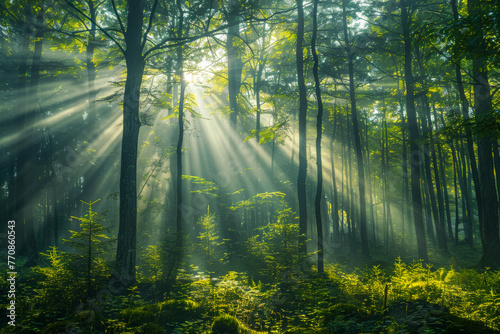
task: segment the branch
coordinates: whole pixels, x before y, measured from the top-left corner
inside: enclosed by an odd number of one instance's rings
[[[158,4],[158,0],[155,0],[152,9],[149,19],[148,26],[144,34],[143,41],[142,40],[141,50],[144,50],[145,45],[147,40],[147,36],[149,33],[152,27],[152,22],[155,14],[156,8]]]
[[[211,31],[206,31],[199,35],[191,37],[186,37],[181,39],[177,38],[166,38],[161,41],[156,45],[147,51],[144,55],[146,57],[155,51],[163,49],[168,48],[179,46],[191,42],[195,41],[204,37],[207,37],[213,34],[226,29],[234,25],[241,23],[242,22],[237,22],[233,24],[226,24],[215,29]],[[244,20],[243,22],[248,21],[265,22],[271,19],[272,17],[292,11],[296,9],[295,7],[284,10],[276,12],[269,16],[270,17],[259,19],[261,18],[252,17],[248,20]],[[169,45],[165,45],[166,43],[171,41],[177,41],[177,43]]]
[[[117,10],[116,5],[114,0],[111,0],[113,8],[115,15],[116,16],[119,23],[122,34],[125,35],[126,31],[125,30],[119,14]]]
[[[109,38],[117,45],[122,53],[125,54],[125,51],[119,42],[104,29],[98,24],[94,21],[88,16],[79,9],[72,4],[69,0],[65,0],[65,2],[69,5],[81,15],[88,19],[89,20],[94,24]]]

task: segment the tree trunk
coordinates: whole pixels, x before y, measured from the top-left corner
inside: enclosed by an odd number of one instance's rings
[[[434,177],[436,181],[436,185],[438,198],[437,202],[432,176],[433,177],[431,169],[431,157],[429,156],[429,152],[435,156],[435,152],[431,148],[433,144],[432,131],[430,123],[430,107],[426,96],[424,95],[421,100],[424,113],[421,118],[422,127],[423,129],[424,137],[430,139],[430,144],[427,140],[424,145],[424,166],[426,179],[424,181],[428,189],[429,199],[433,216],[439,249],[447,250],[447,246],[444,225],[444,216],[440,215],[440,210],[438,210],[438,200],[440,205],[442,205],[442,198],[439,198],[440,193],[438,188],[440,185],[439,180],[439,176],[436,172],[436,165],[434,165]]]
[[[359,224],[361,241],[362,253],[365,256],[369,256],[368,242],[366,220],[366,202],[365,187],[364,166],[361,143],[360,134],[356,104],[355,88],[354,83],[354,75],[353,58],[347,28],[347,15],[346,11],[347,5],[347,1],[342,1],[343,9],[343,22],[344,38],[347,54],[349,73],[349,89],[352,121],[355,149],[357,161],[358,176],[359,198],[360,202],[359,209]]]
[[[304,21],[303,0],[296,0],[298,16],[297,23],[298,24],[297,31],[296,58],[297,74],[299,93],[299,169],[297,183],[297,188],[299,208],[299,253],[303,255],[307,254],[306,236],[307,232],[307,213],[306,190],[307,156],[306,158],[306,135],[307,95],[303,70],[304,63],[303,54],[304,28]]]
[[[407,91],[406,96],[407,116],[408,118],[410,147],[411,155],[417,157],[417,161],[413,162],[411,168],[411,184],[412,202],[414,221],[417,240],[418,256],[425,261],[428,261],[427,247],[425,237],[424,224],[422,218],[422,202],[420,186],[420,159],[421,153],[417,141],[419,139],[417,117],[415,107],[414,86],[415,84],[412,72],[412,51],[410,31],[411,18],[408,13],[408,0],[401,0],[401,14],[403,33],[405,57],[405,79]]]
[[[126,285],[132,284],[135,280],[136,246],[137,214],[137,162],[138,140],[140,126],[139,113],[140,91],[145,63],[142,53],[141,39],[143,16],[144,0],[128,1],[128,22],[125,37],[126,47],[125,56],[127,68],[123,108],[123,130],[121,156],[120,193],[119,226],[116,263],[117,269],[120,276],[120,281]]]
[[[323,191],[322,152],[321,148],[322,134],[323,104],[322,102],[321,91],[319,76],[319,62],[316,50],[317,18],[317,9],[319,0],[314,0],[313,5],[313,29],[311,43],[311,48],[314,62],[313,71],[315,87],[315,91],[318,107],[316,134],[316,145],[317,167],[317,186],[315,198],[315,210],[317,234],[318,264],[318,273],[324,273],[323,248],[323,226],[321,214],[321,204],[324,198]]]
[[[44,7],[41,1],[38,5],[38,11],[36,16],[34,53],[32,57],[30,85],[28,95],[21,97],[29,102],[25,105],[24,126],[25,138],[20,146],[21,153],[18,159],[19,175],[21,188],[17,192],[23,196],[17,200],[20,205],[24,204],[23,213],[23,219],[18,226],[24,224],[25,243],[29,259],[26,265],[30,265],[34,264],[33,260],[38,256],[35,237],[34,226],[34,215],[33,211],[36,205],[35,200],[35,195],[37,192],[36,183],[36,165],[37,167],[34,128],[38,112],[39,114],[38,100],[37,96],[40,78],[41,60],[42,55]],[[30,20],[32,16],[31,7],[26,5],[26,15],[27,25],[31,24]],[[25,36],[25,43],[29,43],[29,37]],[[24,87],[26,87],[26,79],[21,79],[24,83]],[[21,92],[27,92],[21,88]]]
[[[483,213],[481,209],[482,205],[482,194],[481,185],[479,177],[479,173],[476,161],[472,134],[472,130],[469,124],[466,124],[465,129],[466,136],[467,156],[470,165],[477,203],[479,220],[480,224],[483,218]],[[460,66],[460,60],[455,65],[455,71],[457,83],[457,87],[461,101],[462,111],[462,115],[465,120],[469,120],[469,102],[465,94],[462,76]],[[456,0],[451,0],[450,3],[451,4],[455,22],[459,22],[459,16],[456,3]],[[472,238],[469,242],[472,246],[473,243]],[[469,211],[471,216],[473,211]],[[472,219],[468,221],[472,224]]]
[[[478,151],[479,171],[479,177],[481,184],[481,205],[479,208],[482,213],[482,219],[480,218],[479,224],[482,243],[483,255],[479,263],[480,266],[497,268],[500,264],[500,247],[498,201],[495,186],[495,181],[493,160],[492,153],[492,147],[496,142],[497,139],[487,133],[480,135],[477,142]],[[474,107],[476,117],[480,119],[485,119],[493,110],[492,99],[488,77],[488,63],[486,55],[483,51],[487,49],[483,36],[483,33],[480,24],[472,26],[474,38],[478,44],[480,53],[471,53],[473,70]],[[488,4],[483,4],[477,0],[469,0],[468,4],[469,16],[476,19],[482,17],[485,12],[489,12]]]
[[[240,90],[241,83],[242,63],[238,50],[238,48],[235,44],[236,40],[239,36],[239,1],[235,0],[230,1],[228,16],[228,28],[226,44],[228,75],[228,89],[230,113],[230,122],[233,128],[236,129],[238,113],[239,113],[238,106],[238,97]]]
[[[178,257],[182,251],[183,241],[182,207],[183,203],[182,188],[182,176],[183,172],[182,165],[182,150],[184,134],[184,99],[186,84],[184,79],[183,66],[184,59],[183,56],[183,47],[180,45],[177,49],[178,74],[180,82],[180,92],[178,122],[179,127],[178,140],[176,151],[176,200],[177,204],[176,209],[176,222],[177,242],[176,249]],[[177,0],[177,5],[179,12],[178,38],[181,40],[183,36],[183,20],[184,18],[181,1]]]

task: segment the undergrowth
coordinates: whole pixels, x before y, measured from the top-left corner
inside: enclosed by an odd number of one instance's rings
[[[164,260],[172,257],[174,249],[161,245],[146,247],[140,259],[137,280],[134,285],[125,288],[111,272],[109,263],[103,258],[102,240],[108,240],[104,231],[93,236],[86,232],[89,222],[99,227],[90,209],[86,220],[82,220],[81,231],[73,232],[73,240],[86,240],[92,249],[75,247],[74,253],[63,252],[55,246],[41,256],[44,261],[37,267],[19,269],[17,286],[18,295],[16,327],[7,326],[5,318],[0,320],[1,333],[184,333],[188,334],[233,333],[301,333],[457,333],[493,333],[500,330],[500,271],[458,268],[454,265],[436,268],[420,261],[406,262],[397,257],[392,265],[378,265],[353,270],[345,266],[328,264],[324,273],[318,273],[310,259],[296,255],[298,229],[294,213],[284,205],[278,209],[274,222],[261,229],[244,244],[243,254],[247,267],[245,272],[230,271],[233,265],[224,255],[224,243],[218,238],[213,215],[209,213],[200,219],[201,232],[192,248],[207,265],[204,271],[193,264],[179,262],[176,267]],[[8,289],[4,279],[0,287],[4,292]],[[2,298],[1,307],[7,307],[6,301]],[[93,257],[85,262],[85,253]]]

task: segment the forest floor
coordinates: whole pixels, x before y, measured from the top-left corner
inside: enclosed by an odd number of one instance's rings
[[[188,333],[192,334],[283,333],[500,333],[500,271],[472,269],[479,259],[481,252],[468,246],[450,244],[447,255],[430,248],[430,263],[426,264],[407,257],[393,258],[384,251],[372,254],[372,259],[367,260],[360,255],[346,250],[336,252],[335,263],[326,265],[324,274],[319,274],[311,262],[301,267],[269,259],[254,269],[254,273],[229,270],[241,266],[226,264],[224,270],[213,273],[201,272],[194,265],[184,265],[175,280],[162,280],[160,276],[143,271],[135,285],[121,290],[111,285],[109,272],[96,273],[92,283],[96,291],[93,298],[86,297],[86,287],[83,273],[73,271],[69,261],[62,252],[53,251],[45,256],[46,262],[40,266],[20,269],[16,281],[16,326],[9,326],[5,317],[0,322],[1,333]],[[7,308],[9,302],[2,295],[1,306]],[[9,291],[4,279],[1,287],[3,291]]]

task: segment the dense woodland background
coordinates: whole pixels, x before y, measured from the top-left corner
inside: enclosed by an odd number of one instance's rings
[[[15,220],[19,323],[14,331],[57,333],[61,332],[222,333],[261,331],[276,333],[432,332],[492,332],[500,329],[500,242],[499,219],[500,178],[499,132],[500,6],[496,1],[353,0],[349,1],[198,0],[192,1],[122,0],[3,0],[0,4],[0,183],[1,248],[7,249],[7,220]]]

